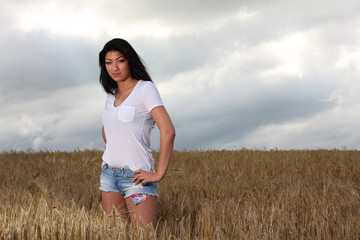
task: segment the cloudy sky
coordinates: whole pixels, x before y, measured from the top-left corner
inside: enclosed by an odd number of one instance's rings
[[[42,150],[102,149],[104,145],[101,138],[101,116],[105,101],[105,95],[99,83],[98,53],[107,41],[116,37],[125,38],[131,43],[145,62],[177,129],[175,150],[211,149],[304,149],[335,148],[360,149],[360,3],[356,0],[289,1],[285,0],[228,0],[224,1],[206,0],[185,0],[181,1],[153,0],[124,1],[120,0],[75,0],[71,1],[55,0],[0,0],[0,49],[0,151],[23,150],[29,149]],[[152,136],[152,148],[159,149],[159,131],[155,129]]]

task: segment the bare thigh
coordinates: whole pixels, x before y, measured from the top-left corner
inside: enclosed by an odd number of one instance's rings
[[[114,192],[109,192],[101,191],[102,205],[103,208],[106,213],[109,214],[112,212],[112,206],[114,206],[118,211],[121,215],[122,217],[126,219],[128,216],[128,210],[126,201],[123,194],[118,193]]]
[[[133,226],[135,225],[133,224],[139,225],[139,221],[141,221],[145,224],[152,224],[152,225],[155,230],[157,222],[158,202],[158,198],[155,196],[149,196],[149,198],[137,205],[134,204],[131,197],[126,198],[127,208],[128,208],[131,219]]]

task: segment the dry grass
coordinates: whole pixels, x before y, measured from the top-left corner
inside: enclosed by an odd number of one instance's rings
[[[101,151],[51,152],[0,152],[0,239],[360,239],[360,152],[344,150],[261,151],[244,149],[237,151],[207,151],[175,152],[167,177],[161,182],[159,190],[160,199],[159,222],[156,232],[148,229],[133,230],[129,225],[122,222],[116,214],[111,217],[106,217],[101,209],[98,189],[101,159]],[[154,151],[154,157],[158,158],[158,153]]]

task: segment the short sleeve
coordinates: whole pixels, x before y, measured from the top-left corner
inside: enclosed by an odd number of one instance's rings
[[[153,83],[149,81],[144,81],[144,85],[143,94],[144,98],[143,99],[143,103],[145,107],[149,112],[154,108],[159,106],[163,106],[163,103],[159,93],[157,89]]]
[[[114,100],[114,96],[111,94],[107,94],[106,97],[105,105],[105,109],[110,108],[113,104]]]

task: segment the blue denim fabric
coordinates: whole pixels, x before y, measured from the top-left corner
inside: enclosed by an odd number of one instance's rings
[[[158,183],[155,182],[147,183],[143,185],[140,183],[137,185],[132,181],[136,175],[135,176],[130,168],[116,168],[112,167],[105,163],[102,167],[102,172],[100,178],[100,185],[99,190],[107,192],[115,192],[123,194],[125,198],[129,197],[134,194],[138,193],[151,195],[158,196],[157,193]]]

